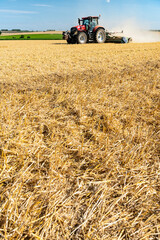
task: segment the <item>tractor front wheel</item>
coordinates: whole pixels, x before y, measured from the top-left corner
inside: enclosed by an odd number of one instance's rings
[[[106,40],[106,33],[104,29],[102,28],[98,29],[95,33],[95,42],[98,43],[104,43]]]
[[[69,38],[67,41],[68,44],[76,44],[76,39],[72,38]]]
[[[79,44],[83,44],[87,43],[88,39],[87,34],[84,32],[79,32],[78,36],[77,37],[77,43]]]
[[[68,39],[67,42],[68,44],[72,44],[72,43],[71,39]]]

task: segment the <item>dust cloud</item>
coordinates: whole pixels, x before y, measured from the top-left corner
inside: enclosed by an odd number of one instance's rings
[[[133,40],[133,42],[139,43],[156,42],[160,42],[160,32],[145,30],[142,29],[136,22],[126,21],[124,24],[118,27],[114,28],[114,31],[118,29],[121,30],[119,29],[123,30],[123,33],[120,34],[127,37],[131,37]]]

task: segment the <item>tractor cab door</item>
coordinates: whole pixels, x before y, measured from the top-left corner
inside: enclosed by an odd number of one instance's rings
[[[90,23],[90,30],[89,28],[90,32],[93,32],[93,30],[98,24],[98,18],[92,18],[92,21]]]
[[[92,18],[92,21],[95,25],[96,27],[99,23],[98,22],[98,18]]]

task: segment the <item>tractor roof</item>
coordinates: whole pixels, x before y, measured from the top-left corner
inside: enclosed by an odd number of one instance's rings
[[[97,16],[87,16],[89,17],[84,17],[82,18],[83,20],[91,18],[100,18]]]

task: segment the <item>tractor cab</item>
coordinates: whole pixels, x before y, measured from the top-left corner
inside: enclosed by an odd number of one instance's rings
[[[98,24],[99,17],[95,17],[89,16],[90,17],[85,17],[81,19],[78,19],[78,22],[79,26],[77,26],[77,29],[83,29],[83,30],[85,29],[86,31],[90,30],[88,31],[93,31],[94,27],[96,27],[99,23]]]

